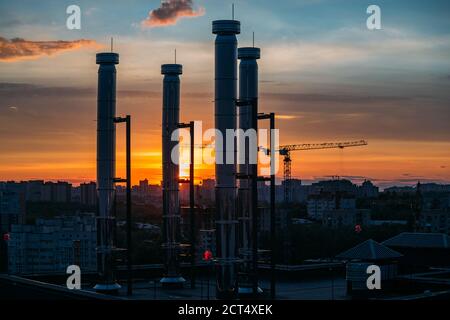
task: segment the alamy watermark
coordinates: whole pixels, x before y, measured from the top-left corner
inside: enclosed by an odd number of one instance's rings
[[[67,29],[72,30],[80,30],[81,28],[81,10],[79,6],[77,5],[71,5],[66,8],[66,12],[69,16],[67,17],[66,24]]]
[[[71,275],[67,278],[66,285],[69,290],[80,290],[81,288],[81,270],[79,266],[77,265],[71,265],[67,267],[66,272],[66,273]]]
[[[381,288],[381,270],[379,266],[375,265],[369,265],[365,273],[370,274],[366,282],[367,288],[370,290],[380,290]]]
[[[370,5],[367,9],[367,14],[371,15],[367,18],[366,25],[369,30],[380,30],[381,28],[381,8],[377,5]]]
[[[274,129],[270,130],[266,129],[261,129],[257,130],[251,129],[246,130],[238,129],[225,129],[225,138],[223,132],[217,129],[208,129],[203,132],[201,121],[195,121],[195,144],[198,150],[199,146],[202,150],[196,158],[196,163],[209,165],[218,164],[256,164],[260,165],[262,175],[266,175],[277,174],[279,170],[279,162],[277,154],[279,151],[279,129]],[[183,128],[172,131],[171,140],[177,143],[171,151],[171,159],[174,164],[180,165],[180,142],[190,141],[190,131]],[[274,150],[273,162],[271,163],[270,150]]]

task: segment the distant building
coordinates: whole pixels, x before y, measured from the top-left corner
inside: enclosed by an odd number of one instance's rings
[[[180,183],[179,186],[179,200],[181,204],[188,204],[190,199],[190,187],[189,183]]]
[[[71,183],[58,181],[57,183],[47,182],[46,185],[50,184],[51,188],[51,197],[50,201],[52,202],[63,203],[70,203],[71,201],[71,191],[72,187]]]
[[[162,187],[159,185],[155,184],[151,184],[148,188],[150,202],[151,200],[153,203],[153,204],[162,202]]]
[[[420,188],[420,191],[425,193],[429,192],[440,193],[450,193],[450,185],[447,184],[447,185],[432,183],[424,183],[426,184],[421,183],[419,184]]]
[[[24,185],[26,197],[26,201],[35,202],[39,202],[43,201],[43,194],[42,196],[43,191],[44,181],[42,180],[33,180],[29,181],[25,181],[20,183]]]
[[[258,218],[259,232],[270,232],[270,221],[271,223],[270,208],[268,207],[259,207],[259,216]],[[275,219],[276,223],[276,228],[279,230],[285,230],[288,226],[288,210],[279,208],[276,211]]]
[[[303,185],[301,180],[299,179],[292,179],[289,181],[290,187],[290,197],[289,201],[292,203],[301,203],[306,202],[307,199],[309,195],[315,187]],[[284,197],[285,181],[283,181],[282,184],[281,188],[279,188],[283,196],[279,198],[283,200],[284,202]]]
[[[403,194],[413,194],[417,191],[416,190],[414,187],[406,186],[397,187],[399,186],[394,186],[392,187],[391,187],[384,189],[384,193],[388,193]]]
[[[10,186],[15,186],[16,188],[20,188],[24,195],[25,201],[34,202],[50,202],[67,203],[71,202],[72,198],[72,185],[67,182],[58,181],[57,183],[51,182],[45,182],[42,180],[33,180],[29,181],[23,181],[19,183],[13,182],[6,183]]]
[[[358,186],[358,194],[357,194],[359,198],[377,198],[379,194],[379,188],[374,185],[373,184],[371,181],[365,180],[359,188]]]
[[[97,187],[95,182],[92,182],[88,183],[84,183],[80,184],[80,201],[82,205],[87,206],[96,206],[97,204]]]
[[[323,212],[322,220],[322,224],[329,227],[336,228],[347,226],[348,227],[352,227],[357,225],[364,226],[370,225],[371,217],[370,210],[358,209],[352,208],[354,209],[336,209]]]
[[[370,220],[369,225],[372,226],[378,226],[376,227],[385,226],[391,226],[395,225],[400,226],[405,226],[405,228],[408,224],[408,221],[406,220]]]
[[[444,233],[450,235],[450,209],[428,209],[422,211],[420,215],[419,222],[419,227],[420,231],[430,233]]]
[[[53,219],[38,219],[35,225],[12,225],[9,236],[8,247],[8,265],[9,273],[14,274],[35,274],[66,273],[66,268],[70,265],[79,265],[84,272],[96,271],[96,226],[94,214],[83,214],[78,216],[64,216]]]
[[[416,233],[404,232],[384,241],[383,244],[405,255],[401,262],[403,270],[408,272],[417,273],[422,269],[426,270],[431,267],[444,267],[448,268],[450,265],[450,236],[442,233]]]
[[[356,210],[356,201],[355,197],[349,196],[337,196],[333,194],[327,193],[322,193],[315,195],[309,195],[307,203],[307,212],[309,217],[317,220],[321,220],[325,217],[325,213],[329,213],[330,211],[339,209],[346,210]]]
[[[334,194],[338,193],[356,196],[358,192],[358,187],[349,180],[343,179],[337,179],[333,180],[329,180],[317,182],[312,184],[312,188],[313,188],[312,192],[315,194],[327,193]]]
[[[420,213],[418,217],[418,225],[420,231],[430,233],[441,233],[450,234],[450,197],[447,192],[443,191],[440,185],[431,184],[425,185],[418,184],[420,199]],[[424,185],[429,187],[425,187],[426,192],[424,189]]]
[[[138,192],[141,197],[147,197],[149,194],[149,183],[148,179],[146,179],[139,181],[139,183]]]
[[[213,179],[204,179],[199,187],[198,186],[198,191],[196,196],[199,203],[205,205],[209,204],[213,204],[215,200],[215,180]]]
[[[9,183],[0,185],[0,230],[1,234],[6,233],[11,230],[11,225],[16,224],[21,224],[25,223],[25,195],[20,185],[16,184],[11,184]]]

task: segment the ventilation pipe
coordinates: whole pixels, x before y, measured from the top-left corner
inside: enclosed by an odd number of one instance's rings
[[[180,244],[179,240],[180,230],[179,178],[179,164],[172,161],[172,152],[177,147],[178,141],[178,135],[174,137],[176,141],[172,141],[172,134],[177,131],[179,122],[180,104],[180,80],[179,75],[182,74],[182,65],[178,64],[163,64],[160,71],[164,76],[163,87],[162,136],[163,185],[163,239],[165,240],[164,247],[166,255],[165,275],[161,280],[162,287],[182,287],[185,281],[180,272],[180,265],[179,258]],[[179,155],[176,155],[176,160],[179,160]]]
[[[219,149],[216,145],[216,163],[215,167],[216,179],[216,230],[217,250],[216,254],[217,268],[217,299],[230,299],[236,297],[236,279],[237,246],[236,239],[237,234],[236,189],[236,145],[234,141],[232,150],[225,142]],[[240,22],[235,20],[218,20],[212,22],[212,33],[216,34],[215,47],[215,126],[225,139],[227,129],[236,130],[237,69],[237,43],[236,34],[240,34]],[[231,157],[234,159],[233,163],[227,163],[226,159]]]
[[[241,268],[239,283],[239,295],[250,295],[254,293],[262,293],[258,285],[257,272],[254,261],[258,257],[254,255],[257,248],[257,232],[259,231],[254,229],[254,220],[257,216],[258,208],[257,190],[252,190],[257,187],[257,181],[258,169],[256,163],[250,163],[251,158],[257,159],[258,103],[258,68],[257,59],[260,59],[260,49],[252,47],[238,48],[238,59],[240,59],[239,72],[239,98],[240,102],[239,113],[239,128],[246,132],[250,130],[255,132],[254,142],[247,138],[238,146],[239,153],[243,152],[244,156],[244,163],[239,163],[239,175],[245,178],[239,179],[238,200],[238,207],[240,224],[239,235],[240,256],[243,262]],[[247,134],[243,137],[252,137]]]
[[[97,291],[107,293],[115,293],[120,287],[115,278],[114,271],[113,250],[114,252],[113,236],[114,220],[113,213],[115,194],[115,172],[116,130],[115,126],[116,102],[116,70],[115,65],[119,63],[119,54],[110,52],[112,53],[100,53],[96,55],[96,63],[99,64],[98,76],[97,125],[97,177],[98,199],[97,232],[97,266],[99,277],[99,283],[93,288]]]

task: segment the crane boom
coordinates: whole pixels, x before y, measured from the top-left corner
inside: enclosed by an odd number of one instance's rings
[[[280,147],[279,151],[281,155],[285,155],[283,153],[292,151],[305,150],[315,150],[324,149],[339,148],[341,149],[349,147],[364,146],[368,144],[367,141],[363,140],[359,140],[357,141],[344,142],[328,143],[324,143],[302,144],[297,144],[280,146]]]

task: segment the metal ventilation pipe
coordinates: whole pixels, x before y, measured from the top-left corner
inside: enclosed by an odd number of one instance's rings
[[[114,248],[113,239],[113,232],[114,222],[113,211],[115,195],[115,173],[116,130],[115,126],[116,102],[116,70],[115,65],[119,63],[119,54],[110,52],[112,53],[100,53],[96,55],[96,63],[99,64],[98,76],[97,125],[97,177],[98,199],[97,234],[97,266],[100,280],[94,289],[100,292],[112,293],[118,290],[120,286],[116,281],[113,268],[113,252]]]
[[[254,293],[254,290],[261,292],[258,285],[257,273],[254,264],[255,259],[254,254],[257,248],[256,238],[258,230],[255,230],[253,220],[257,214],[258,207],[257,190],[252,189],[258,186],[256,181],[258,172],[257,164],[250,164],[250,152],[257,153],[258,148],[257,141],[254,141],[255,145],[251,146],[249,139],[245,139],[242,144],[238,146],[239,152],[243,152],[245,160],[243,164],[239,164],[239,175],[249,178],[239,179],[238,200],[238,208],[240,224],[239,236],[240,256],[243,261],[241,268],[241,276],[239,280],[239,294],[246,295]],[[238,108],[239,112],[239,128],[245,132],[248,130],[253,130],[257,133],[258,121],[257,117],[258,111],[258,68],[257,59],[260,59],[260,49],[252,47],[238,48],[238,59],[241,60],[239,68],[239,99],[242,105]]]
[[[177,145],[179,141],[172,141],[172,135],[174,131],[178,129],[180,108],[180,80],[179,75],[182,74],[182,65],[178,64],[163,64],[160,71],[164,76],[163,87],[162,136],[163,185],[163,237],[165,240],[164,246],[166,253],[166,268],[164,277],[161,280],[161,284],[165,287],[181,287],[186,280],[180,275],[179,256],[180,245],[179,241],[180,227],[179,183],[179,165],[171,160],[172,152]]]
[[[216,230],[217,250],[216,254],[217,266],[217,299],[230,299],[236,297],[236,261],[237,257],[236,228],[237,222],[236,201],[236,153],[235,142],[233,150],[229,150],[224,142],[221,149],[216,147],[216,163],[215,167],[216,177]],[[225,138],[227,129],[236,130],[237,69],[237,43],[236,34],[240,34],[240,22],[233,20],[218,20],[212,22],[212,32],[217,35],[215,42],[215,127]],[[226,162],[228,152],[233,152],[233,163]]]

